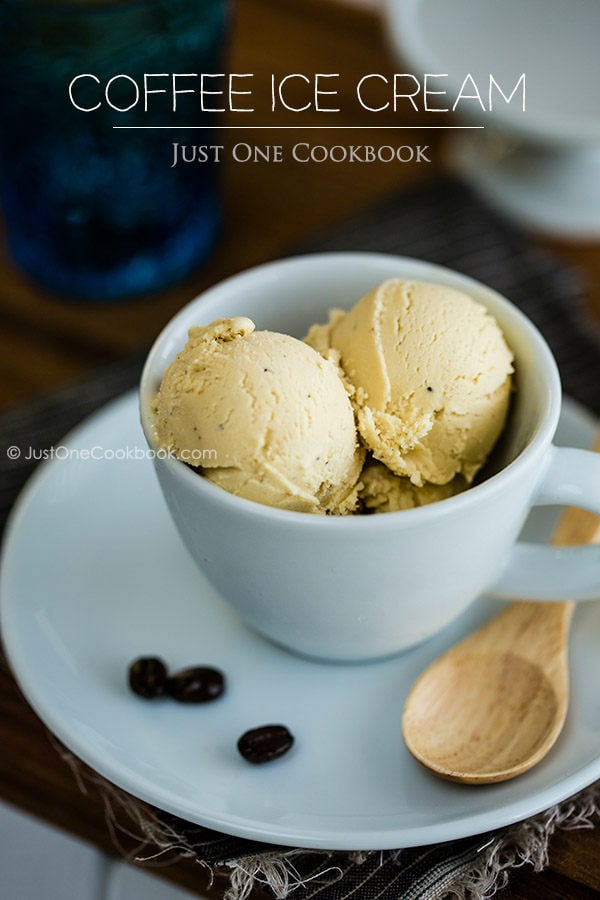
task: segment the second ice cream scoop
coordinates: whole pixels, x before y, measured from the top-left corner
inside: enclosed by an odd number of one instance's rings
[[[487,458],[505,424],[511,390],[512,354],[496,321],[486,308],[463,292],[435,283],[389,279],[361,298],[349,312],[333,311],[328,324],[313,326],[306,339],[316,350],[338,362],[350,387],[361,437],[368,449],[396,475],[409,477],[415,485],[448,483],[459,473],[470,483]]]

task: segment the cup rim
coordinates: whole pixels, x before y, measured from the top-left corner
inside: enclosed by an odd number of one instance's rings
[[[559,419],[561,402],[561,384],[556,362],[545,340],[529,318],[500,293],[475,279],[449,268],[425,261],[395,254],[349,251],[336,251],[290,256],[259,264],[227,277],[201,293],[180,309],[163,328],[155,340],[146,358],[139,385],[140,416],[143,432],[151,450],[158,451],[151,418],[150,401],[155,392],[150,385],[163,375],[155,369],[164,345],[188,318],[192,309],[198,308],[201,322],[202,305],[235,287],[241,289],[250,282],[292,266],[345,265],[351,257],[355,263],[374,264],[393,261],[431,272],[431,278],[422,280],[435,280],[435,272],[453,279],[458,289],[476,289],[478,302],[483,302],[481,294],[488,295],[516,322],[536,351],[538,363],[543,365],[547,386],[544,409],[540,411],[540,423],[528,443],[508,465],[482,482],[455,496],[420,507],[375,515],[319,515],[273,507],[235,495],[204,478],[185,463],[173,457],[155,457],[155,464],[165,467],[188,490],[197,494],[199,498],[228,510],[241,519],[272,521],[282,527],[323,528],[338,532],[344,529],[372,531],[388,527],[410,527],[443,517],[468,507],[510,488],[510,482],[533,456],[540,454],[543,447],[551,443]]]

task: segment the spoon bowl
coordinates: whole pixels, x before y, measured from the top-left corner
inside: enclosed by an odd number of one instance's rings
[[[403,727],[406,744],[415,758],[447,779],[471,783],[486,783],[505,780],[521,773],[543,758],[555,742],[563,726],[568,704],[568,679],[566,651],[566,635],[571,614],[571,604],[558,604],[550,609],[554,619],[552,627],[558,641],[562,630],[565,637],[560,654],[552,671],[516,648],[505,646],[502,637],[522,625],[524,639],[534,639],[539,626],[547,634],[546,609],[536,609],[537,604],[518,603],[511,606],[503,615],[437,660],[416,682],[405,708]]]

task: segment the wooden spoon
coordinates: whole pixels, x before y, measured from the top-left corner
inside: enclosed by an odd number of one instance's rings
[[[402,726],[404,739],[411,754],[426,767],[446,779],[467,783],[487,783],[507,780],[528,770],[547,754],[560,734],[566,715],[568,703],[567,643],[573,605],[572,601],[553,603],[516,601],[483,627],[453,647],[427,668],[416,681],[405,703]],[[569,508],[562,515],[551,541],[556,546],[600,541],[600,517],[579,509]],[[592,448],[600,453],[600,433]]]

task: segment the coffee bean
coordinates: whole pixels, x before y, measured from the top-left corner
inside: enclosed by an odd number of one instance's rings
[[[142,697],[149,699],[161,696],[165,693],[167,682],[167,668],[161,659],[154,657],[137,658],[130,666],[128,672],[130,688],[133,692]]]
[[[294,737],[284,725],[269,724],[246,731],[239,739],[237,745],[240,754],[248,761],[257,764],[265,763],[280,757],[289,751],[294,742]]]
[[[219,670],[207,667],[191,667],[178,672],[168,679],[167,690],[171,697],[180,702],[187,703],[204,703],[217,699],[223,692],[225,688],[225,677]]]

